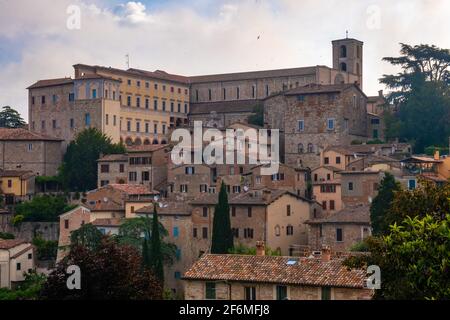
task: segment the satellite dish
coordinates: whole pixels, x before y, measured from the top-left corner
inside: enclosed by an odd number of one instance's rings
[[[159,196],[155,196],[154,199],[155,201],[159,201]]]
[[[244,192],[248,192],[249,191],[249,187],[248,186],[244,186],[243,190],[244,188]]]
[[[164,205],[162,203],[158,203],[158,204],[160,208],[164,208]]]

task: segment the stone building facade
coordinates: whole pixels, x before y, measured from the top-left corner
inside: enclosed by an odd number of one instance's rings
[[[333,67],[318,66],[273,70],[195,76],[189,77],[191,109],[193,118],[214,123],[219,127],[227,125],[236,120],[246,120],[251,113],[255,111],[255,107],[268,97],[287,90],[311,84],[321,84],[325,85],[336,84],[358,84],[362,89],[363,42],[348,38],[332,41]]]
[[[98,186],[99,188],[108,184],[143,184],[151,190],[162,188],[162,184],[167,181],[167,146],[161,145],[142,145],[140,146],[128,146],[126,154],[105,155],[98,160]]]
[[[329,216],[323,216],[316,219],[312,219],[306,222],[309,226],[309,237],[308,241],[309,245],[312,250],[319,250],[324,246],[329,246],[333,252],[348,252],[352,246],[362,241],[366,238],[371,235],[370,208],[369,204],[360,204],[356,205],[350,205],[339,211]]]
[[[31,171],[37,176],[55,176],[62,162],[63,155],[62,144],[62,140],[57,138],[39,134],[23,129],[14,129],[0,128],[0,170],[20,170]]]
[[[370,171],[346,171],[340,172],[341,180],[341,198],[344,206],[350,206],[360,204],[367,204],[371,203],[378,193],[378,189],[384,176],[384,173],[379,171]]]
[[[332,259],[327,253],[318,258],[295,258],[258,255],[254,256],[232,255],[213,255],[207,254],[195,263],[185,274],[183,278],[185,285],[185,300],[363,300],[371,299],[373,291],[365,287],[365,270],[360,269],[350,270],[342,265],[343,259]]]
[[[305,167],[314,168],[320,164],[320,152],[330,145],[349,144],[354,140],[367,140],[367,125],[366,96],[356,84],[340,84],[338,85],[312,85],[290,90],[266,99],[264,108],[265,120],[270,128],[280,128],[284,133],[284,159],[286,164],[298,167]]]
[[[314,206],[313,202],[288,191],[264,189],[266,190],[252,190],[246,193],[231,195],[229,199],[231,221],[235,245],[239,244],[248,247],[255,247],[257,241],[263,241],[273,250],[278,250],[284,255],[289,255],[291,245],[307,245],[308,236],[305,221],[311,218]],[[197,246],[199,255],[210,250],[212,232],[214,208],[217,202],[217,194],[211,194],[189,202],[192,207],[193,235],[193,241],[198,243]]]

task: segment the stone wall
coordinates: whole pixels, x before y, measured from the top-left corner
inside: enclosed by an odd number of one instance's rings
[[[284,131],[284,141],[285,163],[292,166],[313,168],[320,165],[320,152],[329,145],[346,145],[357,139],[366,141],[367,129],[366,96],[355,87],[343,89],[340,93],[330,93],[310,94],[305,96],[304,101],[299,101],[296,96],[276,96],[265,100],[265,122],[272,128],[279,128]],[[327,126],[328,119],[334,119],[334,128],[330,130]],[[299,132],[298,125],[299,120],[304,120],[304,129]]]
[[[14,235],[18,239],[23,239],[27,241],[31,242],[36,235],[39,234],[46,240],[57,241],[59,234],[59,223],[55,222],[23,222],[17,227],[15,227],[10,224],[4,224],[0,225],[0,232],[10,233]]]
[[[328,245],[333,252],[347,252],[355,244],[362,241],[366,237],[370,235],[370,226],[366,225],[347,223],[329,223],[325,224],[322,224],[322,237],[320,237],[320,224],[311,224],[309,230],[309,245],[312,250],[321,250],[323,245]],[[338,227],[342,230],[343,241],[338,242],[336,236]]]
[[[0,169],[7,170],[28,170],[33,171],[36,175],[45,176],[55,176],[60,165],[61,165],[63,155],[61,143],[60,141],[0,141]]]
[[[216,300],[245,300],[245,287],[254,287],[256,290],[256,300],[276,300],[276,284],[234,282],[224,283],[226,282],[216,282]],[[287,285],[288,300],[322,300],[322,287],[309,286]],[[337,288],[333,287],[331,290],[331,300],[370,300],[374,291],[368,289],[348,288]],[[186,280],[184,283],[186,300],[206,300],[205,290],[206,281],[196,281]]]

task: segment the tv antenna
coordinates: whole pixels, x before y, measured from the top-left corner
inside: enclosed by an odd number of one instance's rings
[[[126,56],[126,61],[127,69],[131,68],[130,67],[130,56],[131,55],[127,54],[126,54],[125,58]]]

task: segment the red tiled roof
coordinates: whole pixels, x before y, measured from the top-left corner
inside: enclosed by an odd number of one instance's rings
[[[15,247],[24,243],[26,243],[26,241],[22,239],[15,239],[1,240],[0,238],[0,249],[7,250]]]
[[[280,77],[316,74],[316,67],[301,67],[299,68],[292,68],[272,70],[255,71],[245,72],[231,73],[221,74],[205,75],[193,76],[189,77],[190,83],[214,82],[233,81],[255,79],[267,78],[276,77]]]
[[[0,140],[19,141],[62,141],[62,139],[57,138],[48,136],[20,128],[12,128],[14,129],[6,128],[0,128]]]
[[[141,145],[127,146],[126,148],[128,153],[148,152],[154,152],[161,149],[168,147],[170,146],[166,144],[165,145],[159,144],[157,145]]]
[[[103,218],[101,219],[97,219],[92,222],[92,225],[96,226],[105,227],[118,227],[122,225],[123,221],[123,219],[117,218]]]
[[[153,190],[149,190],[146,186],[138,184],[110,184],[109,186],[113,188],[114,189],[121,191],[127,194],[128,195],[144,195],[153,194],[157,194],[159,193]]]
[[[73,84],[74,82],[74,80],[69,77],[70,78],[62,78],[52,79],[40,80],[35,83],[27,88],[27,89],[31,89],[45,87],[55,86],[62,85]]]
[[[349,206],[333,214],[328,217],[321,219],[313,219],[306,222],[306,223],[311,224],[327,224],[327,223],[331,224],[335,223],[356,224],[369,225],[371,224],[370,217],[370,205],[364,204],[355,205]]]
[[[35,174],[31,171],[17,170],[6,170],[4,171],[0,171],[0,177],[19,177],[25,179],[32,177]]]
[[[335,259],[325,262],[317,258],[300,258],[269,256],[229,255],[219,255],[205,254],[185,273],[183,279],[188,280],[227,281],[253,282],[315,286],[324,286],[354,288],[363,288],[366,278],[366,274],[365,270],[355,269],[350,270],[342,264],[343,259]],[[291,265],[286,264],[293,259],[297,259],[295,264]]]
[[[99,162],[127,162],[128,160],[128,158],[126,154],[109,154],[111,155],[106,155],[97,160]]]
[[[195,103],[191,103],[190,108],[190,114],[210,114],[211,112],[224,113],[240,113],[244,112],[248,113],[252,113],[255,111],[255,107],[261,103],[257,100],[251,99],[253,100],[245,100],[225,101],[211,102]]]
[[[188,205],[184,202],[181,202],[172,201],[168,202],[162,202],[162,208],[161,206],[157,207],[157,214],[160,215],[176,215],[174,216],[180,215],[178,216],[190,215],[191,211]],[[136,214],[153,214],[154,208],[153,210],[153,205],[150,205],[135,211]]]

